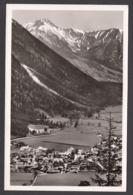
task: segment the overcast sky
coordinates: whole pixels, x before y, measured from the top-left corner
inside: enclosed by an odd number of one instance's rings
[[[16,12],[16,10],[12,12],[12,18],[14,19],[21,24],[35,21],[41,19],[43,19],[47,18],[57,26],[61,28],[74,28],[83,30],[87,31],[96,30],[102,30],[106,29],[115,28],[123,29],[123,12],[121,11],[44,11],[46,10],[42,11],[43,10],[38,11],[18,10]]]

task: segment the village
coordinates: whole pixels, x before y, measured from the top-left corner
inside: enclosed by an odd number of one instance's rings
[[[22,173],[24,178],[29,174],[33,177],[30,183],[27,184],[21,181],[21,185],[32,185],[35,181],[36,177],[45,175],[46,176],[52,174],[52,176],[62,174],[79,174],[79,179],[81,172],[84,179],[84,174],[97,173],[102,174],[105,178],[108,173],[108,159],[110,154],[112,170],[115,175],[119,181],[121,180],[122,164],[122,146],[121,123],[121,112],[115,112],[111,114],[115,117],[114,118],[112,123],[118,125],[114,134],[112,131],[109,142],[109,135],[106,129],[108,125],[107,119],[108,117],[108,113],[106,110],[100,113],[94,114],[90,119],[84,118],[78,120],[78,124],[76,127],[76,120],[71,121],[67,118],[61,118],[59,117],[53,118],[53,121],[47,120],[45,118],[45,123],[37,124],[29,124],[28,126],[29,132],[26,138],[20,138],[11,140],[11,144],[10,167],[11,177],[13,174],[16,179],[15,173],[18,177],[18,180],[20,180]],[[80,141],[81,136],[83,141]],[[109,143],[110,145],[110,152],[109,149]],[[37,182],[40,183],[37,178]]]
[[[33,173],[34,177],[40,174],[66,174],[70,172],[74,174],[75,173],[77,173],[87,171],[95,171],[99,172],[99,171],[106,175],[107,171],[107,168],[106,163],[107,165],[108,151],[108,138],[104,138],[101,142],[96,145],[89,150],[85,151],[80,149],[75,149],[71,147],[66,151],[60,152],[53,149],[40,147],[36,148],[33,148],[28,145],[26,145],[22,142],[18,142],[12,141],[11,144],[19,147],[19,152],[17,153],[13,153],[12,152],[10,161],[11,161],[10,165],[11,173]],[[121,164],[122,158],[122,140],[121,136],[112,136],[111,139],[111,154],[114,159],[115,159],[115,163],[113,169],[114,172],[120,176],[121,174],[122,162]]]

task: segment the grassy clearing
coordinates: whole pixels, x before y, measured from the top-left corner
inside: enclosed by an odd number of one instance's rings
[[[64,117],[58,116],[48,119],[51,120],[54,122],[58,122],[59,121],[64,122],[68,122],[69,120],[69,119]]]
[[[30,185],[31,183],[31,179],[33,181],[34,180],[33,173],[11,173],[10,180],[10,185],[17,185],[22,186],[23,184]]]
[[[122,105],[117,105],[119,106],[110,106],[105,109],[109,112],[114,112],[112,113],[117,112],[122,113]]]
[[[34,184],[34,186],[78,186],[78,184],[79,184],[81,180],[86,180],[90,182],[91,186],[97,185],[98,184],[94,184],[91,180],[90,177],[95,177],[95,172],[91,172],[91,171],[89,172],[79,172],[78,174],[76,173],[57,174],[53,174],[39,175],[39,176]]]

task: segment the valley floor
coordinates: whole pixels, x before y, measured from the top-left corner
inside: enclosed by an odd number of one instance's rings
[[[31,147],[36,148],[40,146],[46,148],[50,149],[54,148],[55,151],[65,151],[69,148],[72,147],[75,149],[79,149],[86,150],[86,151],[91,148],[97,144],[101,142],[101,136],[106,137],[107,133],[106,127],[108,127],[108,123],[106,119],[104,118],[108,117],[108,111],[107,113],[103,111],[103,113],[101,113],[101,119],[91,118],[85,118],[79,121],[79,125],[75,128],[74,127],[66,128],[63,130],[55,132],[49,135],[44,135],[22,138],[16,139],[16,141],[23,141],[26,145],[30,145]],[[90,171],[74,173],[58,174],[60,173],[45,174],[47,173],[41,174],[39,174],[39,175],[33,184],[35,186],[39,186],[37,185],[44,186],[55,186],[77,186],[82,180],[86,180],[90,182],[91,186],[95,185],[91,180],[90,178],[95,176],[95,172],[90,170]],[[33,174],[31,173],[11,173],[11,185],[21,185],[25,183],[27,184],[25,185],[30,185],[33,178]],[[117,121],[121,121],[121,111],[115,111],[112,115],[116,120],[111,124],[117,127],[114,131],[114,134],[120,136],[122,135],[122,123],[117,123]],[[11,153],[18,152],[16,153],[21,153],[20,150],[12,145],[11,148]],[[99,125],[100,122],[100,127]],[[26,181],[25,179],[26,176]]]

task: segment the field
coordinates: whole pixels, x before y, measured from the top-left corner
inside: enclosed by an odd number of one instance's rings
[[[117,105],[119,106],[110,106],[105,109],[107,112],[118,113],[122,113],[122,105]]]
[[[68,128],[64,130],[56,132],[53,134],[46,136],[39,136],[21,139],[21,141],[23,141],[27,144],[35,148],[40,146],[50,148],[55,148],[55,150],[60,150],[58,151],[64,150],[62,151],[66,150],[71,147],[78,148],[88,149],[92,146],[96,144],[98,142],[100,142],[101,138],[94,134],[93,133],[85,132],[85,129],[81,130],[81,127],[77,127],[79,128]],[[80,132],[83,131],[82,133]]]
[[[78,174],[76,173],[57,174],[53,174],[39,175],[39,176],[34,184],[34,186],[79,186],[77,185],[81,182],[79,181],[83,181],[85,180],[90,182],[91,186],[97,185],[98,184],[94,184],[91,180],[90,177],[94,178],[95,176],[95,172],[79,172]]]
[[[22,187],[23,184],[30,185],[31,183],[31,179],[33,181],[34,180],[33,173],[11,173],[10,180],[10,184],[13,185],[21,185]]]
[[[48,119],[51,120],[56,123],[56,122],[60,121],[63,122],[68,122],[69,120],[69,119],[64,117],[58,116],[51,118]]]
[[[35,148],[40,146],[48,148],[55,148],[55,150],[60,150],[58,151],[64,150],[62,151],[66,150],[71,147],[84,149],[88,149],[101,141],[101,139],[97,134],[99,133],[105,135],[106,135],[107,131],[107,130],[104,128],[108,126],[108,125],[107,121],[101,121],[101,127],[95,126],[87,126],[87,120],[85,121],[84,119],[84,124],[82,125],[80,125],[76,128],[67,128],[64,130],[56,132],[50,135],[39,136],[21,139],[21,141],[23,141],[27,144]],[[115,134],[120,135],[121,133],[121,128],[119,124],[116,124],[120,127],[119,128],[115,130]],[[93,121],[96,125],[95,120],[91,120],[91,124]]]
[[[118,107],[110,107],[106,108],[106,110],[101,111],[100,115],[100,119],[96,119],[95,117],[91,118],[85,118],[80,119],[79,124],[76,128],[72,127],[68,128],[66,128],[63,130],[55,132],[49,135],[43,135],[32,137],[22,138],[18,140],[24,141],[27,144],[35,148],[40,146],[48,148],[54,148],[55,150],[62,151],[66,150],[71,147],[83,149],[88,149],[101,141],[101,137],[97,134],[101,134],[104,136],[108,135],[107,134],[107,130],[106,129],[109,125],[107,120],[105,119],[109,117],[109,112],[112,111],[111,115],[114,119],[113,120],[112,125],[116,127],[115,131],[113,132],[117,135],[121,135],[122,133],[122,123],[120,122],[118,123],[117,121],[121,121],[122,117],[121,106],[116,106]]]

